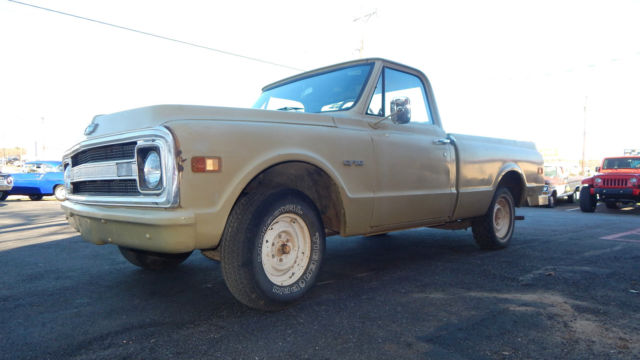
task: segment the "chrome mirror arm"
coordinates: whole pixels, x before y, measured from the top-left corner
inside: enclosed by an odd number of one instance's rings
[[[388,119],[395,117],[398,113],[402,112],[402,110],[401,110],[394,112],[378,120],[373,123],[369,123],[369,124],[372,128],[377,129],[379,124]],[[396,122],[392,119],[392,120],[394,123]]]

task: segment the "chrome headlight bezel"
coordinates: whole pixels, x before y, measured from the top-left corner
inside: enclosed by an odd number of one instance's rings
[[[138,188],[141,193],[156,193],[161,192],[164,188],[164,181],[162,159],[162,151],[159,144],[149,143],[141,143],[136,148],[136,159],[138,171]]]
[[[67,192],[68,193],[72,193],[71,176],[71,167],[69,163],[65,163],[64,168],[63,176],[64,182],[64,186]]]
[[[602,178],[596,177],[594,180],[594,184],[597,186],[602,184],[603,181]]]

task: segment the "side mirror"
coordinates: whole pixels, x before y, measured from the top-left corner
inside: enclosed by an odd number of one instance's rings
[[[393,122],[397,124],[404,124],[409,123],[411,118],[411,114],[410,99],[405,96],[400,97],[391,99],[390,110],[391,114],[396,114],[393,118]]]
[[[596,172],[600,172],[600,168],[601,170],[600,166],[597,166],[595,169]]]

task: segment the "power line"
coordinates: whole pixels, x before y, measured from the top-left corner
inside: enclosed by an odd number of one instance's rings
[[[79,19],[96,23],[103,25],[133,32],[140,34],[178,43],[195,47],[223,54],[225,55],[237,57],[253,61],[284,68],[297,71],[305,71],[305,70],[269,61],[254,57],[247,56],[231,52],[213,48],[177,39],[155,34],[139,30],[106,22],[64,12],[14,0],[7,0],[20,5],[27,6],[46,11]]]

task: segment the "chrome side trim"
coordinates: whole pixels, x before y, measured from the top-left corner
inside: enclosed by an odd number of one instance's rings
[[[103,205],[170,208],[179,206],[179,181],[174,142],[171,134],[165,127],[156,127],[144,130],[124,133],[91,139],[80,143],[68,150],[64,155],[63,164],[72,166],[71,173],[71,182],[94,180],[119,180],[134,179],[139,183],[136,159],[119,160],[85,164],[73,168],[71,157],[78,152],[95,147],[136,141],[138,146],[152,144],[156,145],[160,148],[163,173],[163,191],[130,196],[103,196],[68,194],[67,198],[70,202],[84,204]]]

